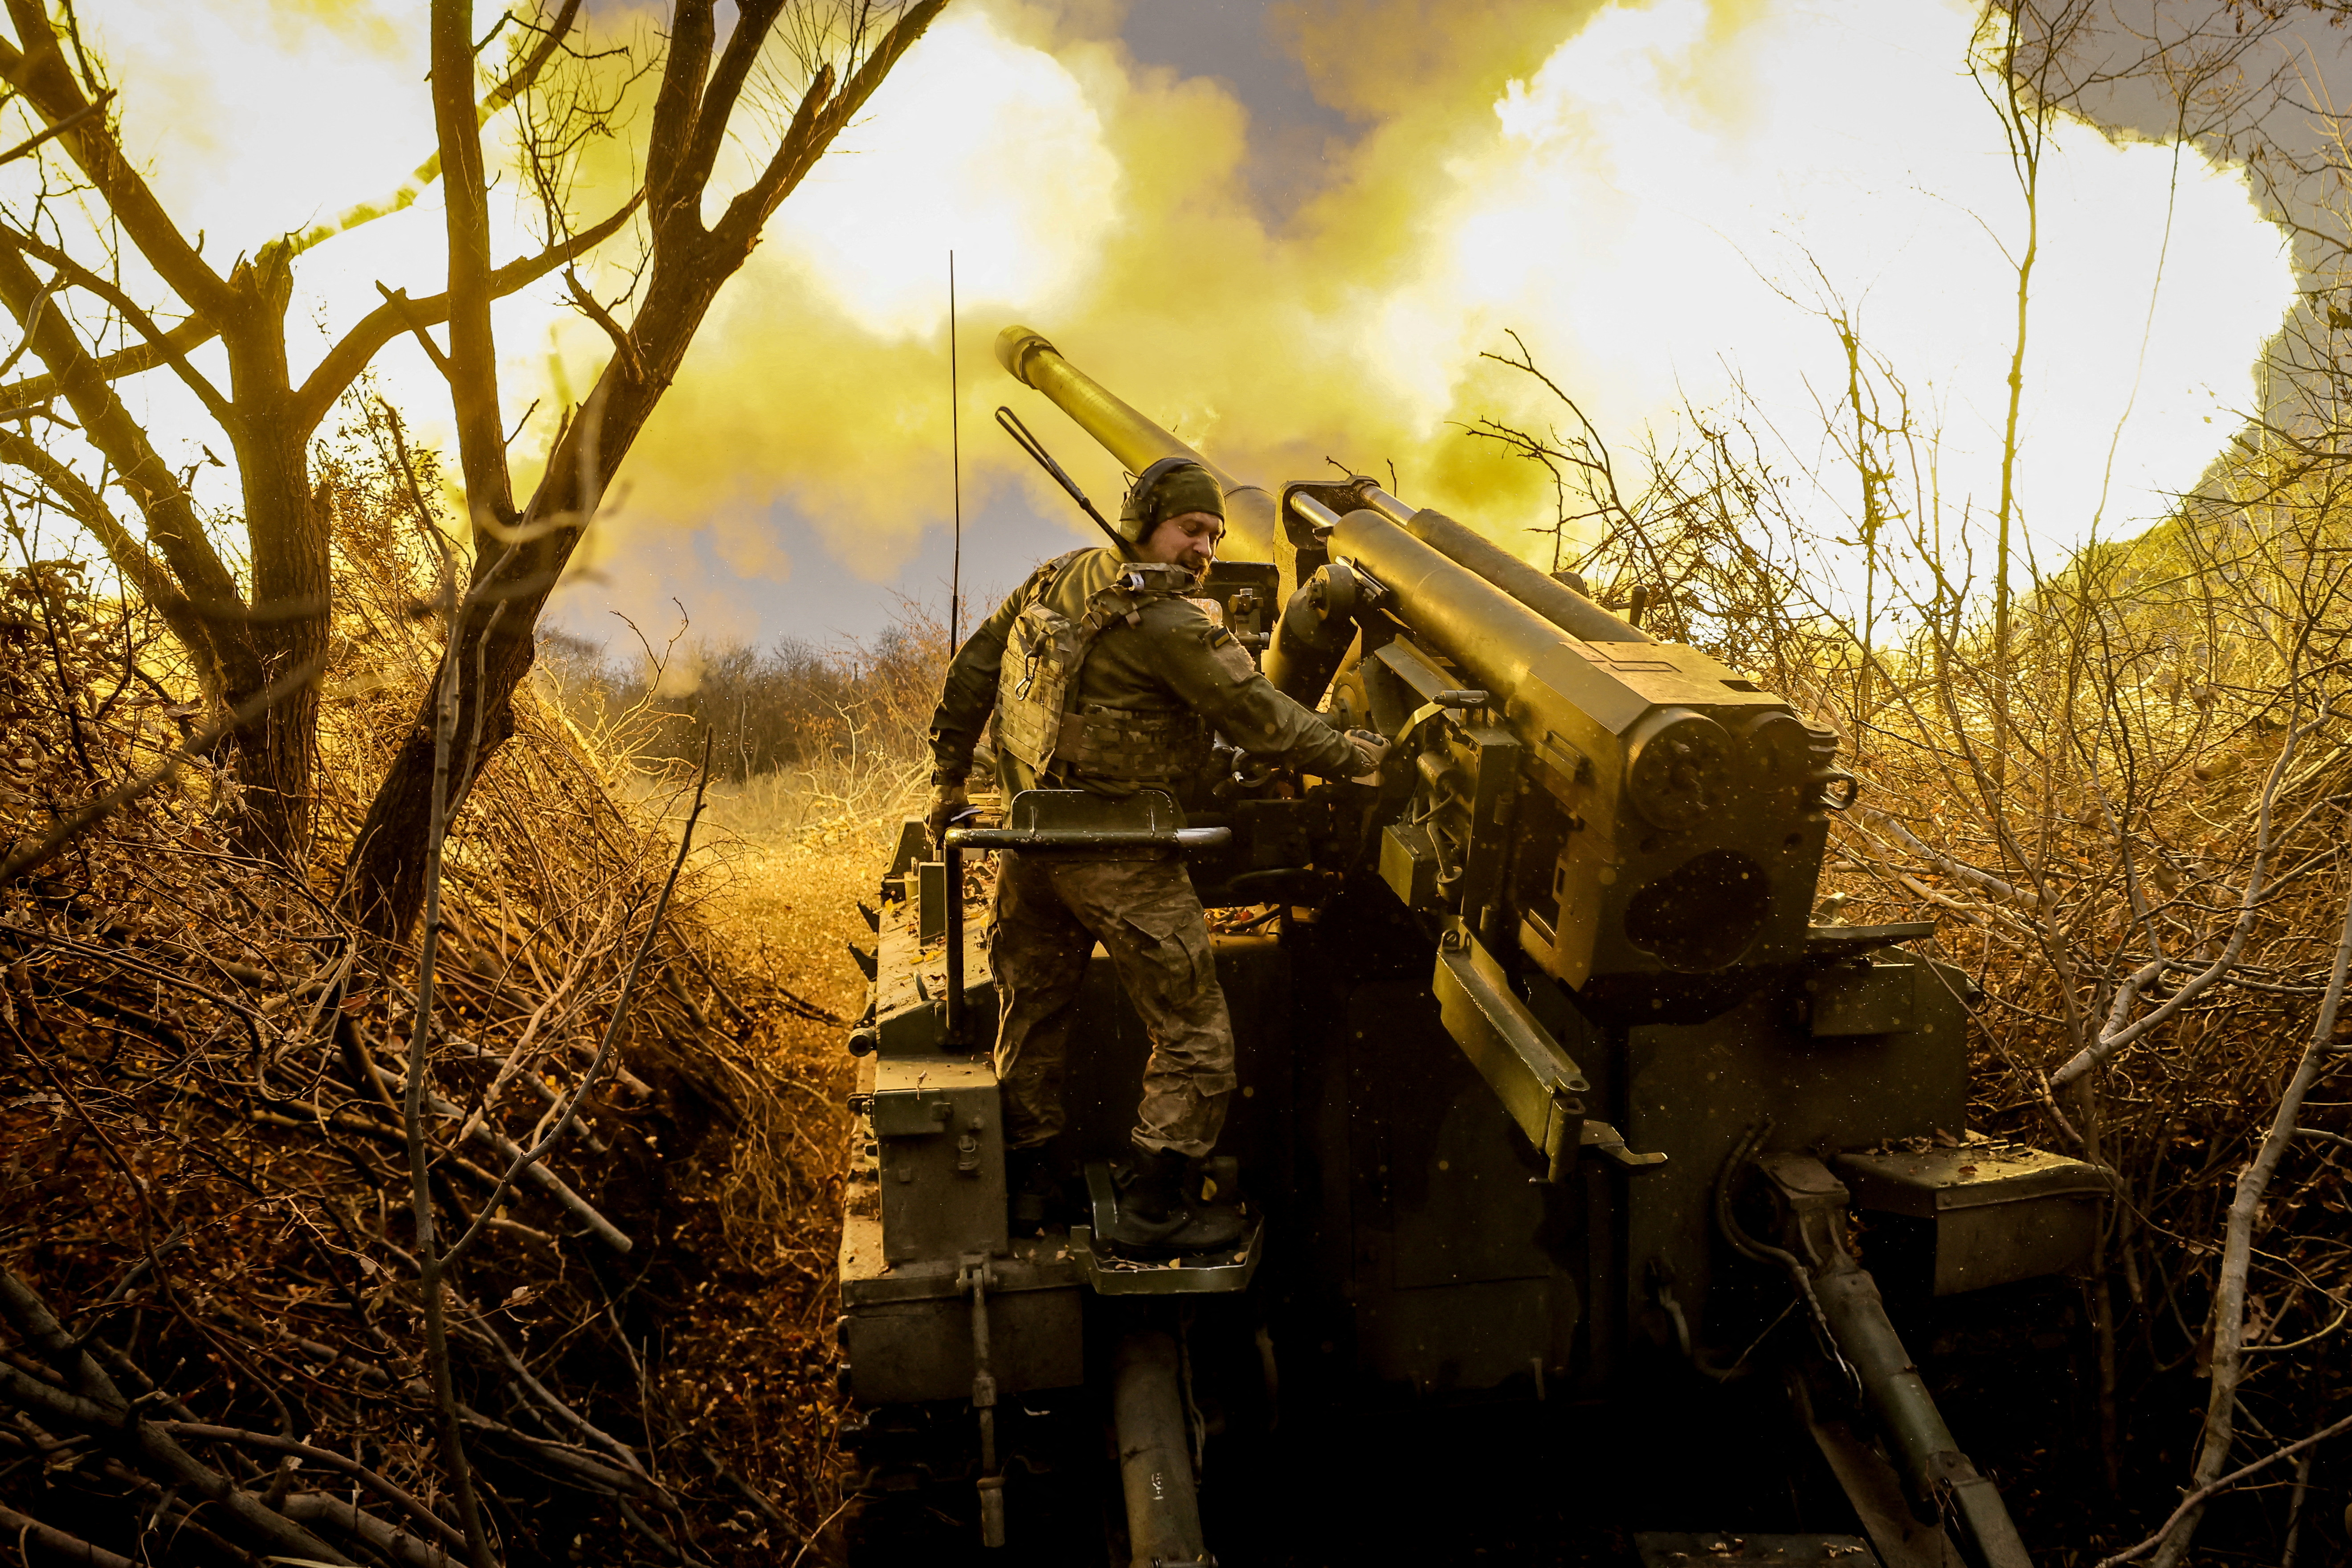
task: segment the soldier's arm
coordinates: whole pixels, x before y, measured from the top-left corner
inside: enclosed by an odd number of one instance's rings
[[[1252,753],[1321,777],[1347,778],[1363,770],[1355,745],[1317,714],[1277,690],[1256,668],[1248,653],[1225,629],[1213,624],[1196,610],[1185,605],[1166,626],[1155,649],[1160,672],[1180,698],[1233,742]]]
[[[1013,624],[1047,568],[1042,568],[973,632],[954,656],[929,730],[935,783],[961,783],[969,773],[975,744],[994,707],[1002,662]]]

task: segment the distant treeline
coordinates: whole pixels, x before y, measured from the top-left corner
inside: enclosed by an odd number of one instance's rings
[[[630,753],[645,760],[698,763],[709,734],[714,775],[734,780],[919,757],[947,661],[946,629],[911,605],[895,624],[869,640],[822,646],[787,636],[761,647],[733,639],[678,645],[664,652],[607,647],[559,629],[541,629],[540,663],[573,722],[617,738]]]

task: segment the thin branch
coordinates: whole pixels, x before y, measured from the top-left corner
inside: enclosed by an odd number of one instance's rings
[[[0,226],[0,241],[52,266],[70,283],[112,305],[199,398],[225,431],[236,433],[242,421],[234,405],[203,375],[173,343],[171,335],[123,289],[83,266],[68,253],[22,232]]]
[[[449,1474],[473,1568],[496,1568],[463,1440],[448,1345],[446,1279],[436,1244],[429,1147],[424,1127],[435,979],[442,926],[442,873],[449,806],[449,777],[457,717],[458,651],[454,637],[445,646],[436,679],[433,736],[434,768],[427,837],[424,847],[426,863],[426,910],[418,959],[415,1022],[409,1046],[402,1117],[409,1160],[410,1198],[424,1310],[429,1382],[437,1409],[440,1456]],[[450,583],[446,552],[442,580]],[[445,605],[454,595],[444,586]]]
[[[352,1478],[359,1485],[394,1504],[451,1546],[462,1550],[465,1544],[463,1534],[434,1512],[419,1500],[368,1467],[346,1456],[283,1436],[239,1428],[192,1422],[172,1421],[154,1423],[158,1428],[180,1437],[225,1442],[291,1456]]]
[[[434,341],[404,290],[395,290],[378,281],[375,286],[389,306],[399,312],[424,354],[446,382],[453,377],[448,358]]]
[[[226,321],[240,302],[237,292],[211,268],[179,229],[150,185],[122,152],[104,117],[89,115],[91,104],[67,67],[44,7],[35,0],[8,0],[8,9],[20,35],[21,48],[0,39],[0,76],[19,88],[24,97],[58,134],[58,141],[143,257],[174,292],[198,313]]]
[[[116,516],[100,493],[69,467],[27,436],[0,428],[0,463],[23,468],[45,486],[68,513],[97,539],[119,572],[159,614],[183,645],[200,657],[210,648],[211,635],[205,621],[182,594],[163,563],[157,561]]]
[[[353,205],[334,218],[279,241],[289,258],[374,220],[401,212],[411,206],[441,174],[441,153],[436,147],[388,196]],[[484,125],[536,82],[574,26],[582,0],[566,0],[557,16],[543,28],[540,41],[506,79],[481,101],[477,111],[477,126]]]
[[[488,1221],[523,1172],[537,1165],[568,1131],[598,1079],[626,1020],[639,973],[656,939],[674,888],[690,850],[695,827],[705,806],[705,795],[709,779],[713,734],[707,732],[702,763],[692,806],[681,834],[679,847],[643,936],[623,980],[622,986],[594,1056],[544,1135],[518,1154],[491,1195],[480,1206],[472,1226],[445,1256],[445,1266],[463,1258],[484,1232]]]
[[[2270,847],[2272,808],[2279,784],[2295,752],[2295,738],[2304,726],[2289,730],[2288,740],[2273,766],[2259,802],[2255,845],[2235,922],[2221,953],[2209,966],[2182,984],[2163,1004],[2133,1023],[2117,1029],[2105,1029],[2050,1077],[2053,1091],[2070,1086],[2101,1062],[2162,1026],[2228,973],[2236,963],[2249,936],[2265,889],[2264,879]]]
[[[109,383],[96,373],[97,362],[61,311],[31,310],[44,285],[17,250],[0,244],[0,299],[34,338],[34,350],[55,374],[89,440],[110,463],[142,506],[149,535],[173,570],[183,591],[209,616],[218,608],[241,603],[235,578],[211,542],[183,485]],[[216,657],[227,651],[215,644]]]
[[[2249,1270],[2262,1201],[2273,1176],[2294,1141],[2305,1097],[2323,1072],[2352,967],[2352,898],[2347,898],[2329,983],[2302,1060],[2280,1099],[2256,1156],[2239,1174],[2229,1213],[2211,1319],[2212,1347],[2209,1404],[2193,1478],[2201,1490],[2215,1486],[2233,1443],[2242,1365]],[[2177,1561],[2191,1541],[2203,1510],[2201,1500],[2179,1509],[2159,1536],[2179,1532],[2160,1547],[2159,1562]]]
[[[2347,1416],[2200,1487],[2185,1498],[2157,1532],[2125,1551],[2101,1560],[2095,1568],[2119,1568],[2165,1542],[2184,1519],[2199,1512],[2211,1498],[2282,1460],[2303,1453],[2321,1443],[2352,1429],[2352,1416]]]
[[[12,1538],[20,1550],[28,1542],[62,1560],[91,1568],[140,1568],[132,1560],[97,1547],[85,1541],[0,1504],[0,1530]]]
[[[78,125],[84,120],[101,111],[116,95],[116,89],[108,89],[83,107],[58,121],[0,153],[0,165],[30,154],[49,141]]]
[[[166,364],[219,336],[219,329],[203,317],[192,317],[164,332],[161,340],[145,340],[90,362],[87,374],[98,380],[112,383]],[[59,379],[54,373],[45,373],[0,386],[0,420],[12,419],[55,401],[62,390]]]
[[[292,428],[311,430],[377,353],[414,321],[429,326],[448,321],[449,299],[446,293],[408,299],[406,313],[389,304],[377,308],[352,326],[333,346],[292,396],[286,418]],[[492,297],[502,298],[551,273],[601,244],[627,224],[645,197],[641,189],[606,218],[535,256],[516,260],[490,272]]]

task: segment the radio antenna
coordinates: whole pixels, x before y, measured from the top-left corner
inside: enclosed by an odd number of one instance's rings
[[[960,625],[961,508],[960,458],[960,402],[956,334],[956,313],[954,251],[948,253],[948,291],[949,300],[948,338],[950,363],[951,483],[953,494],[953,526],[948,647],[950,661],[958,649]]]
[[[1123,557],[1131,560],[1136,558],[1125,541],[1010,408],[1000,405],[995,416],[997,424],[1062,487],[1105,534]]]

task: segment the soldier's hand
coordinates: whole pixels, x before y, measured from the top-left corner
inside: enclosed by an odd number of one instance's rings
[[[965,785],[961,783],[935,784],[926,817],[926,824],[935,849],[940,847],[943,837],[954,815],[969,805]]]
[[[1390,742],[1372,731],[1358,729],[1347,731],[1347,737],[1357,748],[1362,765],[1362,771],[1352,777],[1350,782],[1362,785],[1377,787],[1381,783],[1381,765],[1390,748]]]

